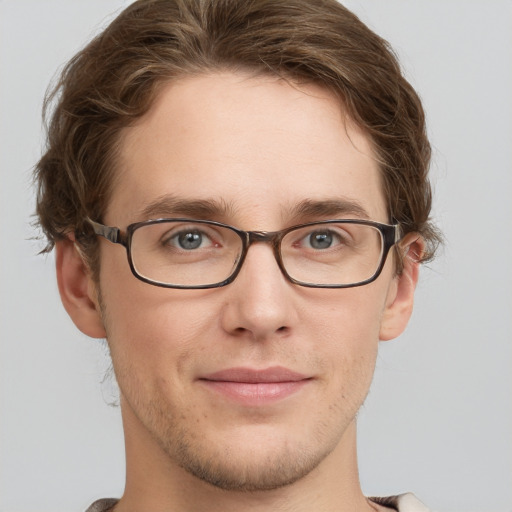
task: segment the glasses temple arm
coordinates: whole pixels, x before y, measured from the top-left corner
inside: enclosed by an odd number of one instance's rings
[[[113,243],[122,243],[120,229],[115,227],[111,227],[98,223],[94,221],[87,217],[87,221],[91,226],[95,234],[103,237]]]

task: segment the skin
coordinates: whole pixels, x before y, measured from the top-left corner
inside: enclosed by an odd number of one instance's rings
[[[364,498],[359,485],[356,456],[355,416],[366,396],[372,379],[379,340],[393,339],[404,330],[411,313],[419,264],[407,256],[403,273],[396,277],[391,254],[380,277],[374,283],[356,288],[327,290],[299,287],[283,278],[269,245],[253,244],[237,280],[226,287],[208,290],[174,290],[151,286],[136,279],[130,272],[124,247],[101,240],[99,283],[93,281],[71,239],[57,246],[57,275],[63,303],[78,328],[91,337],[107,337],[120,390],[126,442],[127,472],[126,490],[115,510],[190,511],[291,510],[296,511],[361,511],[379,508]],[[150,217],[171,217],[175,212],[164,206],[142,215],[147,206],[169,194],[181,200],[210,200],[226,206],[208,217],[247,230],[278,230],[298,223],[340,217],[334,212],[298,216],[292,209],[304,200],[324,201],[338,199],[359,205],[373,221],[388,222],[378,169],[367,138],[345,117],[337,99],[321,88],[310,85],[293,86],[276,78],[222,73],[183,78],[164,87],[146,116],[123,132],[116,185],[103,223],[124,229],[128,224]],[[204,376],[230,367],[264,369],[275,366],[284,367],[307,376],[306,383],[288,397],[275,401],[246,405],[230,399],[205,385]],[[407,254],[421,254],[422,244],[417,236],[408,236],[400,245]]]

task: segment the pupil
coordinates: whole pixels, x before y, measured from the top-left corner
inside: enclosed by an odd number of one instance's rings
[[[325,249],[330,247],[332,243],[332,235],[327,232],[319,232],[313,233],[310,237],[310,243],[312,248],[319,249]]]
[[[202,238],[201,234],[197,232],[189,232],[187,233],[179,234],[178,238],[179,244],[183,249],[190,250],[198,248],[201,244]]]

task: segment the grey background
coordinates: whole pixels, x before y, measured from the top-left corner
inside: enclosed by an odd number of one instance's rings
[[[438,260],[423,271],[411,326],[399,340],[382,345],[373,388],[360,414],[360,454],[362,487],[367,494],[391,494],[411,490],[437,511],[512,511],[512,270],[512,2],[508,0],[477,1],[461,0],[353,0],[345,2],[397,49],[408,77],[424,98],[434,150],[433,179],[436,194],[434,216],[448,240]],[[119,410],[105,404],[112,400],[111,384],[101,381],[108,364],[103,345],[78,333],[60,305],[54,275],[54,257],[36,256],[41,244],[29,239],[35,235],[30,225],[33,205],[30,170],[41,151],[40,111],[43,94],[56,69],[75,53],[127,1],[115,0],[0,0],[0,501],[1,512],[83,511],[94,498],[121,495],[124,477],[123,444]]]

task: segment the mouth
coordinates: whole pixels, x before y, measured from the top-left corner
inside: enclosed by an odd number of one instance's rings
[[[276,366],[264,369],[253,369],[241,367],[222,370],[198,379],[207,389],[229,400],[237,402],[242,405],[251,406],[264,405],[279,401],[297,393],[306,385],[312,381],[312,377],[281,367]]]

